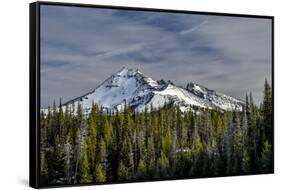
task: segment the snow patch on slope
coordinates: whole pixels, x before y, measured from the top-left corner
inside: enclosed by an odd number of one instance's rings
[[[182,111],[186,111],[190,110],[192,106],[211,109],[232,110],[236,109],[241,111],[243,102],[234,98],[193,83],[189,83],[186,88],[179,87],[168,82],[162,81],[156,81],[151,78],[147,77],[137,69],[130,69],[124,67],[118,72],[107,79],[102,83],[93,91],[65,103],[62,109],[66,109],[67,104],[69,108],[73,104],[75,110],[72,110],[75,112],[80,104],[85,114],[89,114],[93,103],[94,103],[102,107],[107,111],[114,110],[123,110],[126,105],[131,107],[137,111],[144,111],[146,107],[149,110],[152,105],[155,108],[160,108],[167,104],[171,104],[179,107]]]

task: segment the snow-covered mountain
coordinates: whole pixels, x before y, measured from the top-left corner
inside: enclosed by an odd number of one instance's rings
[[[65,103],[63,106],[74,104],[74,108],[77,108],[78,104],[81,104],[85,113],[89,113],[93,102],[101,106],[106,110],[122,110],[126,104],[138,111],[144,111],[146,106],[149,111],[151,105],[155,108],[160,108],[167,104],[178,105],[182,111],[190,110],[192,106],[197,106],[203,108],[227,110],[242,110],[243,101],[237,99],[193,83],[190,83],[184,88],[175,85],[170,82],[162,81],[156,81],[146,76],[136,69],[124,68],[107,79],[94,90],[80,97],[74,99]]]

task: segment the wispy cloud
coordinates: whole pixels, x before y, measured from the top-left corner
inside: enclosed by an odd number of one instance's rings
[[[50,105],[54,99],[62,97],[65,101],[85,93],[93,89],[110,75],[119,70],[122,66],[137,67],[144,73],[155,79],[169,79],[180,85],[185,86],[188,81],[193,81],[206,86],[229,94],[239,98],[244,98],[245,93],[250,91],[254,92],[254,97],[257,102],[261,101],[263,81],[265,77],[271,78],[271,40],[270,21],[265,19],[209,16],[203,15],[179,14],[99,9],[73,7],[43,6],[41,10],[41,83],[42,106]]]
[[[180,34],[183,35],[189,34],[195,31],[200,27],[203,25],[208,23],[206,20],[201,23],[193,27],[189,28],[185,30],[180,31]]]

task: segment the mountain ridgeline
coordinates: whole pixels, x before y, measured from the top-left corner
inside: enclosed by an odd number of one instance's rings
[[[188,83],[185,88],[174,85],[171,81],[166,82],[165,80],[156,81],[146,76],[137,69],[129,69],[124,67],[123,69],[111,76],[102,83],[93,91],[65,103],[63,110],[67,106],[71,107],[72,103],[76,112],[79,103],[84,111],[87,115],[91,109],[93,103],[97,104],[105,110],[109,111],[116,110],[120,111],[120,110],[124,109],[125,105],[130,107],[137,111],[143,112],[146,107],[149,111],[151,107],[157,109],[161,108],[166,104],[178,106],[182,112],[190,110],[194,107],[228,111],[235,110],[242,110],[244,102],[227,95],[209,89],[194,83]]]

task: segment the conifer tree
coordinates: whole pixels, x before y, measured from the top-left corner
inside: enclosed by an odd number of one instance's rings
[[[230,112],[228,118],[228,124],[225,135],[225,144],[226,162],[226,174],[231,174],[232,170],[233,162],[233,153],[234,129],[233,116],[232,112]]]
[[[78,128],[75,133],[75,139],[74,156],[74,174],[73,179],[74,177],[74,183],[77,183],[80,175],[79,172],[79,168],[81,164],[83,150],[83,146],[81,134],[80,129]],[[76,120],[76,117],[75,118]]]
[[[212,158],[213,156],[211,170],[212,174],[211,175],[217,176],[222,174],[223,172],[223,164],[224,164],[222,160],[222,157],[219,150],[219,146],[216,145],[213,151]]]
[[[157,164],[159,168],[161,178],[165,178],[169,177],[169,161],[165,154],[162,151],[161,154],[157,162]]]
[[[272,130],[273,126],[272,115],[272,91],[270,86],[267,80],[265,80],[264,89],[264,96],[262,105],[263,121],[264,132],[265,136],[265,140],[269,141],[271,144],[272,140]]]
[[[43,186],[43,184],[46,185],[47,185],[49,180],[48,165],[47,160],[45,155],[45,151],[40,151],[40,182]]]
[[[242,127],[242,143],[245,149],[247,148],[248,140],[248,117],[247,112],[245,107],[243,108],[243,112]]]
[[[172,138],[172,132],[170,126],[167,126],[163,139],[162,148],[162,150],[166,155],[170,155],[169,154],[171,150],[172,142],[173,139]]]
[[[136,175],[137,179],[143,179],[147,178],[147,167],[145,161],[142,159],[140,159],[138,165]]]
[[[93,173],[94,173],[96,165],[95,167],[95,163],[96,154],[97,144],[97,131],[96,120],[95,113],[96,115],[95,105],[93,105],[92,110],[89,116],[88,121],[88,136],[87,140],[88,148],[89,161],[90,167],[90,172]]]
[[[257,113],[256,109],[257,109],[253,101],[252,93],[251,92],[249,96],[249,100],[250,112],[248,122],[249,122],[248,133],[248,145],[251,168],[252,171],[256,171],[258,167],[257,162],[258,160],[257,155],[258,157],[257,150],[257,126],[256,113]]]
[[[81,183],[90,183],[92,179],[91,175],[90,174],[90,169],[88,160],[87,151],[87,146],[88,145],[84,144],[82,152],[81,170],[80,184]]]
[[[271,144],[267,141],[265,141],[263,145],[262,153],[261,154],[261,158],[260,171],[263,172],[267,173],[268,172],[272,172],[272,165],[273,167],[272,160],[272,149]]]
[[[176,110],[174,107],[172,110],[172,141],[170,157],[171,163],[171,169],[172,173],[175,173],[177,158],[177,154],[176,156],[177,150],[177,140],[178,142],[177,135],[177,123]]]
[[[67,184],[71,184],[72,182],[72,169],[73,171],[72,164],[73,152],[71,142],[71,138],[68,132],[66,139],[66,144],[64,146],[63,151],[64,159],[63,157],[64,163],[64,172],[65,180]]]
[[[108,155],[107,151],[106,144],[103,138],[101,137],[99,141],[98,150],[97,157],[96,155],[96,160],[97,164],[101,164],[102,167],[106,170],[108,163],[107,164],[108,160]]]
[[[58,118],[58,122],[59,136],[59,140],[61,144],[63,144],[66,137],[65,138],[66,133],[65,128],[65,124],[64,119],[65,121],[64,114],[62,107],[62,100],[60,97],[59,101],[59,105]]]
[[[194,142],[193,141],[192,150],[191,148],[193,158],[192,159],[192,165],[189,171],[189,176],[201,176],[203,172],[203,153],[204,147],[203,149],[203,144],[200,140],[199,138],[196,138]]]
[[[50,164],[53,168],[53,173],[51,174],[53,178],[53,182],[55,183],[59,182],[63,182],[61,180],[63,177],[63,170],[64,168],[62,156],[62,149],[61,145],[59,141],[59,137],[57,134],[55,137],[54,148],[54,150],[52,160]]]
[[[118,180],[122,181],[123,180],[127,180],[128,178],[128,169],[125,164],[124,164],[121,160],[118,168],[118,174],[117,172],[118,177]]]
[[[245,106],[243,110],[242,128],[242,144],[243,150],[242,157],[242,171],[245,173],[249,173],[251,165],[250,160],[248,149],[248,127],[249,129],[248,122],[248,116],[247,111]],[[246,94],[246,99],[248,99],[248,97]]]
[[[146,156],[147,164],[146,162],[148,174],[149,174],[151,178],[152,177],[154,176],[155,168],[156,170],[155,159],[155,154],[154,145],[153,136],[152,136],[148,138],[147,145],[147,152]]]
[[[250,173],[251,169],[250,159],[249,154],[246,148],[243,149],[242,162],[242,172],[246,174],[249,173]]]
[[[95,177],[95,182],[106,182],[106,172],[102,165],[101,164],[97,164],[95,168],[94,179]]]
[[[232,173],[237,174],[239,174],[241,171],[241,164],[243,153],[243,136],[240,124],[240,121],[238,113],[235,113],[235,125],[234,140],[233,157],[233,164]]]

